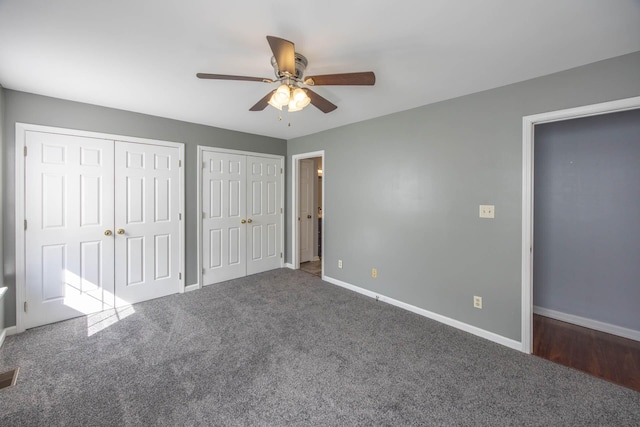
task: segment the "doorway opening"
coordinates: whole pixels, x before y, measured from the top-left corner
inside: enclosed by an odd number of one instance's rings
[[[293,206],[292,237],[292,263],[295,269],[299,269],[322,278],[324,274],[323,254],[324,242],[324,230],[323,223],[325,218],[324,187],[324,151],[308,153],[293,156],[292,199]]]
[[[637,220],[628,220],[631,211],[639,209],[638,199],[631,201],[628,193],[623,203],[611,203],[612,199],[638,177],[632,158],[637,158],[638,147],[633,148],[623,136],[611,136],[611,132],[629,133],[630,125],[620,127],[620,123],[633,123],[640,101],[638,97],[623,100],[526,117],[523,121],[523,237],[522,350],[636,390],[640,389],[640,376],[635,368],[640,361],[640,329],[627,300],[637,299],[627,285],[628,277],[636,267],[625,260],[626,246],[635,244],[629,235],[638,232]],[[576,121],[589,116],[603,116]],[[625,232],[618,230],[626,224]],[[592,206],[586,212],[584,206]]]

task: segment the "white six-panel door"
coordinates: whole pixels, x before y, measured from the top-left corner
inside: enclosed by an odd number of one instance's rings
[[[160,297],[179,292],[179,214],[180,210],[179,195],[179,148],[117,141],[115,147],[115,280],[116,302],[118,306],[125,305]]]
[[[201,200],[202,204],[202,283],[207,285],[281,267],[282,235],[282,160],[278,158],[271,158],[213,151],[203,149],[202,154]]]
[[[25,205],[26,230],[25,235],[25,272],[27,313],[24,327],[29,328],[103,310],[114,306],[114,243],[113,232],[114,216],[113,141],[92,138],[37,132],[26,132],[25,186],[28,190]]]
[[[180,288],[181,245],[180,218],[181,193],[179,163],[180,149],[176,146],[121,142],[106,139],[27,130],[25,134],[24,181],[24,302],[21,329],[37,326],[179,292]]]
[[[203,151],[203,157],[202,184],[201,188],[202,196],[203,220],[202,250],[203,284],[210,284],[246,275],[246,235],[247,231],[246,222],[246,156],[208,151]]]
[[[281,178],[281,163],[280,159],[247,156],[247,223],[248,227],[247,244],[248,251],[247,258],[247,274],[253,274],[281,267]]]

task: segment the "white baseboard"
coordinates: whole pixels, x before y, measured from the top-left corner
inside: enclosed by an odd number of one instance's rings
[[[314,256],[311,261],[315,262],[316,261],[320,261],[320,257],[318,256]]]
[[[387,297],[366,289],[326,276],[324,276],[323,280],[333,284],[378,300],[404,309],[414,313],[437,321],[464,331],[519,351],[523,351],[522,343],[482,329],[418,307]]]
[[[291,269],[295,269],[292,263],[285,263],[285,267]]]
[[[4,328],[0,333],[0,347],[2,346],[7,335],[8,336],[13,335],[17,333],[17,331],[16,326],[12,326],[10,327]]]
[[[200,289],[200,285],[197,283],[194,284],[185,286],[184,293],[189,292]]]
[[[603,332],[638,341],[640,341],[640,331],[630,329],[607,323],[574,315],[553,310],[537,306],[533,306],[533,311],[535,314],[574,324],[580,326]]]

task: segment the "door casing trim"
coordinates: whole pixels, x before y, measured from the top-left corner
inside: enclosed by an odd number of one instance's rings
[[[601,103],[531,115],[523,117],[522,160],[522,246],[521,253],[522,257],[521,268],[521,351],[530,355],[533,351],[533,232],[534,220],[533,216],[534,172],[534,126],[539,124],[611,113],[640,108],[640,96]]]
[[[291,240],[291,265],[293,269],[300,269],[299,248],[299,224],[296,219],[299,214],[298,196],[299,176],[299,160],[319,157],[322,158],[323,177],[322,182],[322,214],[323,224],[321,237],[322,243],[321,268],[321,279],[324,280],[326,252],[325,229],[325,221],[327,213],[325,187],[326,165],[325,150],[303,153],[292,155],[292,176],[291,197],[292,203],[290,228]]]

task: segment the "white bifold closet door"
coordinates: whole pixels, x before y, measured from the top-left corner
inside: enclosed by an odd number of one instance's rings
[[[203,151],[202,190],[202,206],[203,210],[202,229],[202,248],[203,284],[207,285],[281,267],[282,263],[282,244],[281,240],[282,209],[281,189],[282,183],[282,159],[242,155],[211,151]]]
[[[116,227],[115,250],[115,283],[116,303],[126,305],[176,293],[179,289],[179,219],[180,205],[179,201],[178,148],[171,147],[117,141],[115,147],[115,221]]]
[[[178,207],[179,181],[177,148],[50,133],[27,131],[26,135],[25,182],[25,278],[26,286],[25,327],[29,328],[166,295],[180,291],[178,246],[179,232]]]

